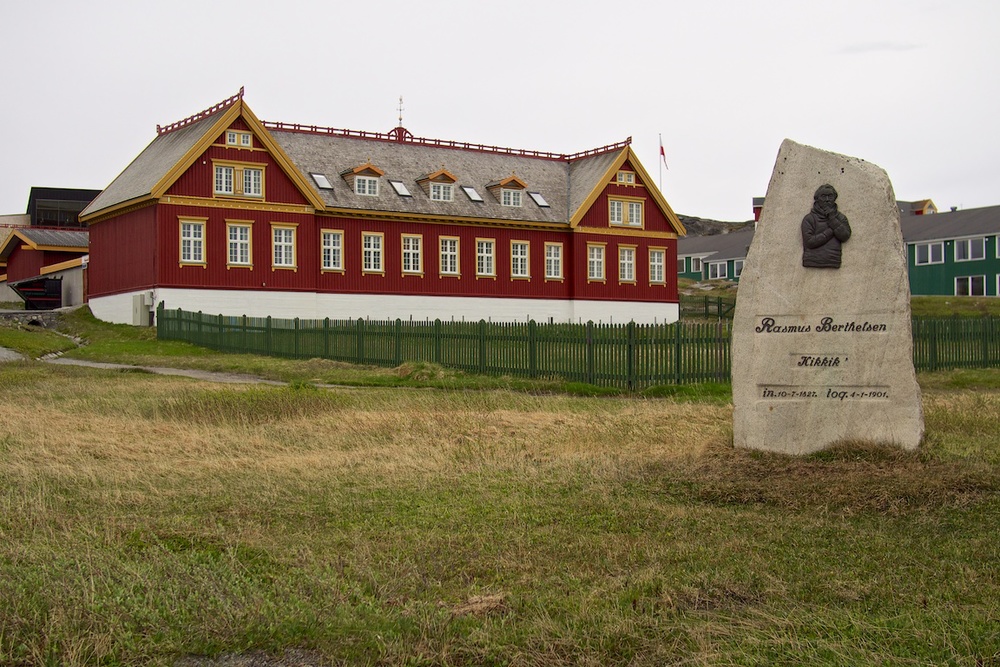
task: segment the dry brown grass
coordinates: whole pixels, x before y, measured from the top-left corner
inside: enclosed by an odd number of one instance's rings
[[[182,654],[233,652],[254,660],[283,655],[386,664],[624,664],[963,663],[995,655],[1000,639],[994,622],[1000,591],[1000,556],[994,530],[1000,486],[1000,391],[936,391],[927,395],[928,446],[911,454],[857,443],[801,459],[731,449],[730,405],[635,398],[588,398],[495,391],[327,390],[212,385],[179,378],[23,364],[0,371],[0,664],[168,664]]]
[[[8,408],[0,414],[0,432],[9,433],[19,443],[31,443],[9,469],[70,476],[136,479],[154,474],[205,477],[237,468],[264,474],[322,476],[346,469],[367,474],[445,475],[488,466],[523,471],[540,463],[567,465],[582,461],[613,467],[617,462],[688,458],[699,455],[709,443],[722,444],[728,437],[728,407],[628,399],[585,399],[498,392],[439,392],[375,389],[338,393],[202,384],[182,379],[131,375],[118,390],[105,385],[96,393],[91,378],[53,378],[50,385],[4,396]]]

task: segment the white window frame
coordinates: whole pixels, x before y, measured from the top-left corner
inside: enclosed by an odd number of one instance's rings
[[[636,284],[636,264],[635,260],[637,247],[621,245],[618,248],[618,254],[619,274],[618,279],[619,283]]]
[[[611,199],[609,202],[609,224],[616,225],[624,225],[624,201]]]
[[[244,184],[243,189],[243,196],[258,198],[263,197],[263,168],[244,167],[242,171]]]
[[[341,272],[344,270],[343,259],[343,242],[344,234],[343,230],[323,229],[321,232],[321,271],[330,271]]]
[[[510,244],[511,260],[511,279],[530,279],[530,242],[521,240],[512,240]]]
[[[587,276],[588,282],[603,282],[606,280],[605,263],[605,256],[606,244],[601,244],[587,243]]]
[[[366,196],[378,196],[379,188],[379,179],[376,177],[357,175],[354,179],[354,192],[359,195]]]
[[[703,274],[703,268],[702,266],[703,262],[703,258],[699,257],[691,257],[691,267],[690,272],[695,273]]]
[[[245,163],[220,160],[214,163],[213,191],[216,196],[233,197],[242,197],[254,199],[263,199],[265,195],[266,182],[265,165],[260,163]]]
[[[179,223],[179,265],[189,265],[206,266],[205,239],[207,223],[207,219],[192,219],[180,218]]]
[[[954,258],[955,262],[979,261],[985,259],[985,237],[979,237],[975,238],[957,239],[954,242]],[[978,246],[979,256],[973,256],[974,243]],[[960,257],[960,248],[964,248],[965,257]]]
[[[665,269],[666,263],[666,248],[649,248],[649,280],[650,284],[662,285],[666,283]]]
[[[545,280],[563,280],[563,264],[562,259],[563,247],[563,243],[545,242]]]
[[[635,184],[635,173],[630,171],[618,171],[617,174],[616,182],[620,184]]]
[[[513,189],[501,188],[501,205],[507,207],[522,207],[522,191],[518,189]]]
[[[986,296],[986,275],[973,275],[971,276],[957,276],[954,280],[954,296]],[[973,293],[974,281],[978,279],[981,283],[982,293]],[[961,294],[959,289],[960,281],[965,281],[967,294]]]
[[[403,274],[408,275],[423,275],[422,252],[422,236],[414,234],[401,234],[401,269]]]
[[[643,226],[644,214],[644,207],[643,202],[633,201],[627,202],[626,210],[628,217],[625,224],[630,226],[641,227]]]
[[[252,221],[227,221],[227,255],[229,267],[252,268],[253,253],[252,248]],[[241,237],[245,232],[245,238]],[[237,236],[233,238],[236,231]]]
[[[447,276],[460,276],[460,237],[447,237],[443,236],[439,238],[439,274]]]
[[[944,242],[914,243],[914,265],[919,266],[944,263]],[[922,248],[926,253],[926,259],[922,262],[920,257]],[[934,260],[935,250],[937,251],[938,258]]]
[[[272,269],[295,269],[297,256],[296,245],[297,227],[281,224],[273,224],[271,232],[272,248]]]
[[[496,278],[496,260],[495,262],[496,243],[495,239],[489,238],[476,238],[476,255],[477,259],[476,270],[477,277],[492,278]]]
[[[247,132],[231,130],[227,130],[226,137],[226,145],[229,146],[252,147],[252,134]]]
[[[369,274],[384,274],[384,234],[379,232],[362,232],[362,273]]]
[[[728,265],[726,261],[708,262],[708,280],[724,279],[728,279]]]
[[[741,259],[735,259],[734,262],[734,278],[740,278],[745,264],[745,260]]]
[[[612,198],[608,199],[609,205],[609,224],[616,226],[623,226],[635,228],[642,228],[644,225],[644,202],[641,200],[622,198]]]
[[[433,201],[452,201],[454,190],[453,184],[432,182],[430,185],[430,199]]]
[[[214,170],[215,175],[214,182],[214,193],[218,195],[234,195],[235,173],[235,167],[227,165],[215,165]]]

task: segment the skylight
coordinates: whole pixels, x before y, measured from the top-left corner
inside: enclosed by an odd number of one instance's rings
[[[408,197],[412,197],[412,195],[409,191],[406,186],[402,181],[396,180],[389,180],[390,185],[392,186],[399,196]]]
[[[322,189],[333,189],[333,186],[324,174],[316,173],[309,173],[319,187]]]
[[[475,202],[483,202],[484,200],[480,194],[471,186],[461,186],[461,188],[469,198],[471,200]]]
[[[535,202],[539,207],[548,207],[550,206],[541,193],[537,192],[528,192],[529,195]]]

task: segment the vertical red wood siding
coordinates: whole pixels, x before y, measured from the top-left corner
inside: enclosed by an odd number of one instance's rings
[[[214,198],[214,169],[213,160],[260,164],[264,169],[264,203],[271,203],[305,205],[309,203],[273,158],[265,151],[258,149],[250,149],[224,146],[225,133],[176,180],[167,191],[167,195]],[[234,203],[246,204],[247,199],[233,199]]]
[[[39,275],[41,267],[46,265],[44,251],[26,249],[19,241],[11,241],[17,244],[8,257],[6,272],[8,281],[13,282]]]
[[[158,213],[157,241],[160,249],[160,260],[158,268],[158,281],[161,286],[218,289],[260,289],[310,291],[315,290],[319,271],[318,251],[307,250],[307,243],[314,237],[315,220],[313,215],[262,211],[234,211],[211,207],[160,205]],[[205,219],[204,251],[205,265],[182,265],[180,261],[180,220],[186,217]],[[289,269],[272,267],[272,223],[296,224],[296,269]],[[251,222],[251,267],[228,265],[228,237],[227,220]]]
[[[92,250],[88,267],[89,297],[95,297],[155,287],[156,276],[155,265],[157,252],[156,224],[156,204],[125,213],[91,225],[89,229],[89,243]]]

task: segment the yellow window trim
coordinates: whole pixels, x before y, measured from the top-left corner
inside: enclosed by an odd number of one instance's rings
[[[385,232],[366,231],[362,231],[360,248],[361,256],[360,258],[362,271],[362,275],[377,275],[385,277]],[[380,263],[379,261],[380,269],[364,269],[364,240],[366,236],[378,236],[381,240],[379,247]]]
[[[221,199],[239,199],[257,201],[266,201],[266,164],[260,163],[227,160],[223,159],[212,159],[212,169],[211,178],[213,197]],[[221,193],[215,191],[215,172],[217,167],[229,167],[233,169],[233,193]],[[261,195],[247,195],[243,193],[244,177],[244,169],[259,169],[261,173]]]
[[[424,273],[424,253],[423,234],[405,233],[400,233],[400,266],[402,277],[411,276],[416,276],[423,277]],[[404,245],[403,241],[408,238],[415,238],[419,240],[419,250],[418,254],[421,269],[418,271],[408,271],[403,268],[405,251],[403,247]]]
[[[253,238],[252,227],[255,221],[249,220],[225,219],[226,225],[226,246],[227,270],[235,268],[238,269],[246,269],[253,270]],[[230,262],[229,251],[229,242],[230,244],[229,232],[232,227],[245,227],[250,228],[250,233],[248,236],[248,250],[250,261],[246,264],[236,263]]]
[[[207,225],[208,217],[182,216],[178,216],[178,249],[179,267],[196,267],[207,268]],[[183,228],[184,224],[193,224],[200,225],[202,228],[201,247],[203,260],[199,261],[183,261]]]
[[[297,273],[298,265],[298,246],[297,229],[300,223],[276,222],[269,222],[270,230],[271,260],[271,267],[272,271],[281,270],[291,270]],[[273,229],[291,229],[293,232],[292,247],[293,263],[289,265],[275,265]]]
[[[319,245],[320,259],[320,269],[321,273],[333,273],[344,274],[345,270],[345,258],[346,260],[344,245],[345,233],[343,229],[324,228],[320,228],[320,241]],[[325,268],[322,266],[323,262],[322,258],[323,252],[323,236],[328,233],[333,234],[339,234],[341,239],[341,264],[340,268]]]

